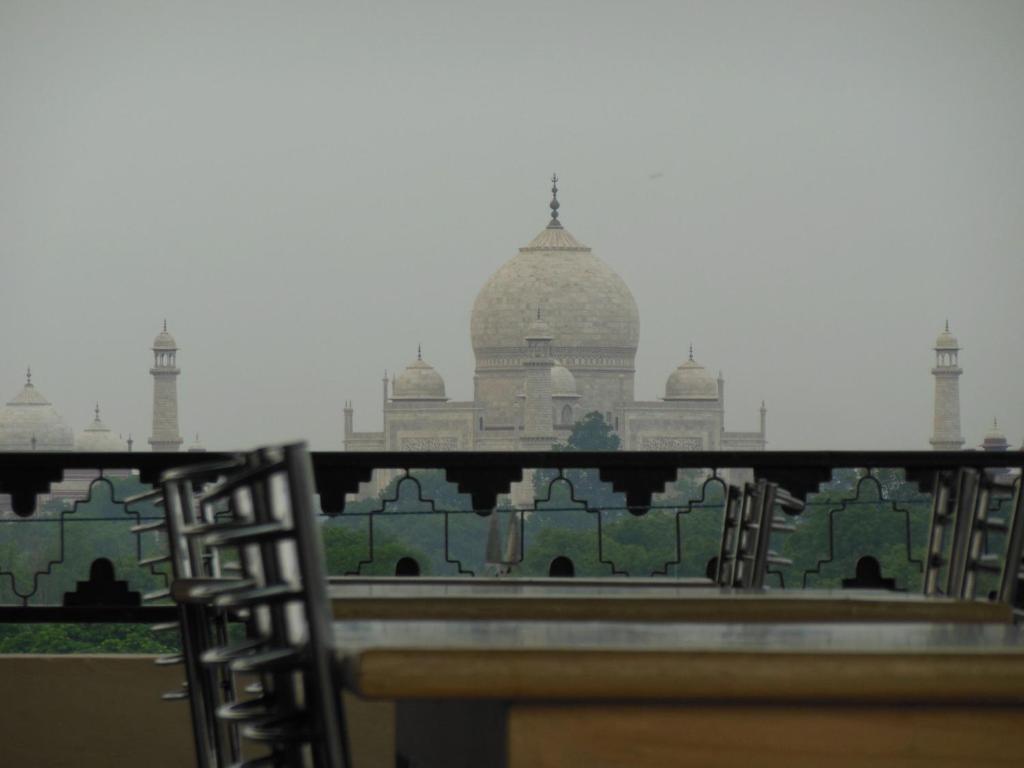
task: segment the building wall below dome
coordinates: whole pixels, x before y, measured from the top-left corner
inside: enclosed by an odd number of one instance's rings
[[[552,345],[551,354],[557,363],[574,371],[580,369],[627,371],[634,371],[636,349],[617,347],[593,348],[573,346],[567,347]],[[510,348],[477,350],[476,355],[476,367],[478,371],[521,369],[524,360],[530,356],[529,349],[525,346]]]
[[[623,448],[627,450],[668,450],[681,451],[702,450],[713,451],[720,450],[723,428],[723,413],[717,401],[698,401],[694,402],[643,402],[624,409],[620,435],[623,440]]]
[[[766,439],[764,434],[760,432],[724,432],[722,436],[721,450],[728,450],[763,451],[766,447]]]
[[[520,396],[524,391],[524,370],[519,367],[494,370],[478,369],[476,379],[476,399],[483,410],[482,414],[486,428],[518,426],[522,419],[522,400]],[[592,411],[597,411],[605,415],[615,412],[622,404],[632,402],[634,397],[635,372],[631,369],[610,370],[570,368],[575,378],[580,398],[573,408],[579,418]]]
[[[577,405],[578,418],[582,418],[588,413],[596,411],[602,414],[608,421],[608,414],[612,414],[610,425],[615,426],[614,415],[623,404],[628,404],[634,402],[634,384],[635,376],[634,372],[613,371],[573,370],[580,398]]]
[[[522,369],[510,371],[478,371],[476,379],[476,401],[482,409],[482,416],[485,428],[506,427],[518,426],[522,416],[522,402],[519,396],[523,391],[525,378]]]
[[[474,441],[476,430],[475,421],[477,410],[473,403],[448,403],[434,402],[396,403],[392,402],[384,412],[385,451],[450,451],[475,449]]]

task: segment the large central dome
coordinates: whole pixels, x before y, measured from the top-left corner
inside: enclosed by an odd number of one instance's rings
[[[552,223],[488,279],[476,298],[471,315],[471,337],[478,367],[487,367],[492,358],[501,358],[525,348],[524,338],[539,309],[553,336],[552,346],[557,357],[628,356],[632,360],[637,348],[639,335],[639,317],[636,303],[626,283],[587,247],[579,242],[553,218]],[[566,360],[565,364],[572,369],[574,360]]]
[[[607,411],[614,402],[631,399],[635,359],[639,336],[639,315],[636,303],[626,283],[606,264],[562,227],[558,219],[558,196],[551,201],[551,223],[488,279],[474,301],[470,328],[478,378],[477,396],[496,423],[507,424],[512,420],[515,391],[512,379],[521,376],[520,366],[526,354],[525,338],[539,311],[552,335],[551,355],[572,372],[579,384],[585,407]]]

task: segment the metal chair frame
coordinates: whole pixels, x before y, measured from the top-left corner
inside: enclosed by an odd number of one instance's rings
[[[792,563],[770,549],[771,533],[776,532],[791,532],[795,529],[782,519],[774,517],[777,505],[787,514],[799,514],[803,509],[803,503],[779,488],[777,484],[760,479],[752,483],[745,483],[742,489],[731,485],[726,488],[724,504],[722,532],[715,581],[719,586],[760,589],[764,587],[765,575],[769,565],[787,565]]]
[[[923,591],[926,595],[944,595],[960,599],[975,599],[979,575],[985,572],[998,574],[999,584],[995,599],[1015,607],[1019,595],[1020,580],[1024,574],[1020,560],[1024,554],[1024,507],[1020,477],[1006,477],[969,467],[962,467],[955,472],[943,471],[936,473],[932,494],[933,499],[924,570]],[[998,493],[1009,493],[1012,499],[1009,515],[1006,519],[988,516],[992,496]],[[1003,556],[985,552],[985,540],[989,531],[1006,533]],[[943,567],[946,571],[944,584],[941,579]]]
[[[204,625],[185,648],[191,664],[219,674],[195,675],[204,692],[193,711],[198,750],[203,748],[215,766],[239,756],[233,746],[238,737],[269,745],[271,753],[243,765],[308,765],[317,768],[341,768],[350,764],[334,654],[331,617],[318,524],[314,514],[312,469],[304,444],[256,450],[246,456],[243,464],[204,494],[187,500],[180,507],[194,510],[193,523],[182,525],[177,533],[178,559],[186,551],[191,554],[189,573],[195,573],[195,563],[216,563],[216,574],[204,569],[204,577],[181,582],[172,589],[182,605],[197,608],[193,621]],[[246,639],[228,644],[226,632],[216,635],[217,643],[204,643],[211,635],[211,617],[231,616],[244,622]],[[241,674],[258,675],[261,683],[248,689],[258,697],[236,701],[232,691],[215,689],[223,678]],[[171,494],[190,484],[192,469],[165,474],[165,488]],[[221,551],[237,551],[239,576],[224,580]],[[215,511],[218,505],[227,505],[223,520]]]
[[[951,473],[947,471],[937,471],[935,475],[932,488],[932,505],[924,561],[924,568],[922,582],[922,592],[926,595],[939,595],[943,594],[940,584],[941,571],[949,562],[945,554],[945,541],[947,529],[954,525],[954,515],[949,511],[950,501],[955,497]]]
[[[202,483],[214,481],[224,473],[236,469],[238,462],[203,465],[186,470],[167,472],[161,481],[170,564],[173,578],[172,594],[178,604],[183,660],[186,670],[197,760],[201,768],[225,765],[240,758],[240,747],[237,732],[227,724],[220,723],[215,715],[219,705],[235,700],[234,680],[226,669],[203,664],[201,656],[209,650],[227,641],[227,615],[213,606],[211,594],[236,582],[223,576],[218,552],[203,549],[198,541],[186,534],[188,530],[212,523],[204,514],[205,510],[195,502],[194,487]],[[188,585],[189,595],[174,594],[180,585]],[[207,597],[200,597],[201,590],[206,590]]]
[[[1021,584],[1024,579],[1024,523],[1024,476],[1019,475],[1012,484],[1014,488],[1012,505],[1007,530],[1000,582],[997,599],[1011,606],[1019,615],[1023,612],[1020,605],[1021,591]]]

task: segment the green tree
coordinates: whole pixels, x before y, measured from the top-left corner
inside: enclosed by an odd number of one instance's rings
[[[177,632],[154,633],[148,626],[132,624],[10,624],[0,626],[0,653],[62,654],[67,653],[165,653],[180,650]]]
[[[595,410],[586,414],[581,421],[576,422],[565,447],[566,450],[588,451],[614,451],[619,449],[621,442],[618,436],[600,413]]]
[[[403,557],[410,557],[419,562],[423,576],[431,573],[431,560],[424,552],[387,534],[374,536],[372,559],[366,530],[357,530],[339,521],[333,521],[321,527],[327,571],[331,575],[343,575],[358,570],[362,575],[385,576],[394,575],[396,563]]]
[[[854,575],[858,558],[870,555],[879,561],[883,575],[895,579],[897,588],[912,591],[920,590],[921,572],[918,561],[922,560],[930,513],[930,498],[920,493],[916,486],[889,471],[878,472],[871,478],[856,470],[835,471],[833,481],[822,487],[819,493],[809,495],[805,509],[799,516],[790,520],[797,529],[791,534],[781,536],[777,544],[773,542],[783,556],[793,560],[793,565],[781,568],[787,588],[800,588],[807,572],[807,586],[813,588],[840,588],[843,579]],[[908,532],[910,549],[909,556],[907,549]]]
[[[342,514],[333,518],[326,528],[344,525],[354,538],[347,539],[344,546],[346,554],[330,553],[341,544],[325,539],[329,562],[333,562],[331,573],[341,573],[355,568],[356,563],[370,558],[368,537],[372,518],[374,541],[373,563],[364,564],[359,571],[374,574],[393,573],[394,560],[402,556],[414,557],[420,564],[422,575],[457,575],[468,570],[476,574],[483,574],[489,518],[474,514],[469,496],[459,492],[441,470],[414,470],[407,476],[395,477],[378,496],[349,503]]]
[[[580,421],[576,422],[565,445],[557,447],[556,450],[573,451],[617,451],[620,447],[620,439],[598,411],[593,411],[586,414]],[[592,508],[622,507],[625,502],[623,496],[612,491],[610,485],[601,481],[599,474],[596,470],[577,469],[564,471],[564,478],[572,484],[576,498],[584,501]],[[544,500],[550,493],[554,499],[556,491],[558,472],[554,470],[536,470],[534,474],[534,498]]]
[[[680,499],[671,500],[676,509],[664,504],[638,516],[622,509],[586,510],[567,506],[557,509],[540,508],[529,515],[525,529],[524,560],[512,570],[517,576],[546,576],[551,559],[564,555],[573,561],[578,576],[608,576],[615,575],[642,577],[663,574],[671,578],[705,576],[708,560],[718,554],[721,525],[721,494],[711,493],[700,503],[698,493],[692,506]],[[602,520],[600,550],[598,546],[597,516]]]

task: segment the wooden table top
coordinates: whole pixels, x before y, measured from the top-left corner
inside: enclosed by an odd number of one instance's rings
[[[330,587],[368,586],[441,587],[451,587],[471,590],[518,591],[540,588],[557,587],[568,590],[600,588],[610,590],[630,590],[640,587],[673,591],[680,589],[715,587],[714,581],[704,577],[665,578],[623,577],[590,578],[578,577],[487,577],[377,576],[330,576],[327,581]]]
[[[391,699],[611,700],[896,702],[1024,704],[1024,634],[1015,625],[895,624],[640,623],[564,621],[369,621],[335,623],[335,640],[348,686],[365,697]]]
[[[538,620],[696,622],[807,622],[822,621],[885,622],[1010,623],[1013,613],[1007,605],[984,601],[965,601],[886,591],[842,590],[744,591],[713,587],[704,579],[683,582],[661,580],[615,581],[476,579],[420,580],[422,579],[386,579],[332,580],[329,589],[334,617],[340,620],[408,619],[425,620]]]

